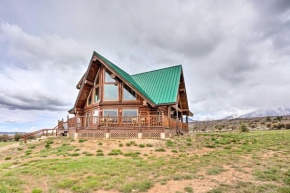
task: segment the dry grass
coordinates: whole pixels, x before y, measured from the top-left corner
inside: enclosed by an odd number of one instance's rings
[[[256,192],[289,192],[290,184],[290,130],[287,131],[278,131],[220,134],[199,134],[189,137],[175,138],[168,140],[143,139],[139,140],[114,140],[74,141],[67,138],[58,138],[47,141],[43,141],[32,144],[23,145],[19,148],[13,148],[2,152],[0,160],[0,193],[21,192],[102,192],[106,191],[113,192]],[[5,160],[6,157],[11,157],[11,159]]]

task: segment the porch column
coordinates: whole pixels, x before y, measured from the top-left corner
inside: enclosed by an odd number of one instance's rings
[[[176,130],[178,137],[179,135],[179,116],[178,107],[178,103],[176,103]]]

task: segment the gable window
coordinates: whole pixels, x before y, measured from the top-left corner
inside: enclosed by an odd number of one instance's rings
[[[87,105],[91,105],[92,103],[92,98],[91,93],[93,92],[90,92],[90,93],[87,100]]]
[[[104,100],[107,101],[118,101],[118,96],[119,84],[116,79],[112,78],[114,77],[114,74],[110,73],[107,69],[105,72],[105,76],[104,91]]]
[[[100,102],[99,101],[100,98],[99,93],[99,70],[96,76],[96,78],[94,82],[94,87],[95,91],[94,89],[94,95],[93,100],[94,98],[94,103]]]
[[[95,89],[95,96],[94,101],[96,104],[99,100],[99,87],[98,87],[96,88]]]
[[[104,99],[107,101],[117,101],[118,99],[118,84],[105,84],[104,89]]]
[[[106,83],[111,82],[116,82],[116,80],[111,77],[112,73],[107,70],[105,72],[105,81]]]
[[[124,83],[123,96],[123,100],[126,101],[136,100],[136,93],[126,85]]]

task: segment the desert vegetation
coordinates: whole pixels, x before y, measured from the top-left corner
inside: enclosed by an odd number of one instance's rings
[[[0,193],[21,192],[101,192],[107,191],[112,192],[194,192],[206,192],[210,193],[225,192],[274,192],[289,193],[290,185],[290,130],[275,130],[271,131],[239,132],[233,133],[200,133],[189,136],[177,137],[165,140],[147,139],[134,140],[130,139],[114,140],[73,140],[69,138],[52,138],[28,144],[20,144],[16,147],[0,151]]]

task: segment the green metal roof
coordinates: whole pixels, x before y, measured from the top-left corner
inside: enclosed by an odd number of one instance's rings
[[[126,72],[102,56],[96,52],[93,53],[100,58],[110,67],[118,74],[121,76],[143,95],[148,99],[154,104],[157,105],[171,103],[175,103],[177,98],[180,77],[182,69],[181,65],[171,67],[142,73],[133,75],[130,75]]]
[[[182,66],[180,65],[176,66],[175,66],[148,72],[137,74],[131,76],[137,83],[151,98],[154,102],[154,103],[158,104],[175,103],[177,99],[180,78]]]

